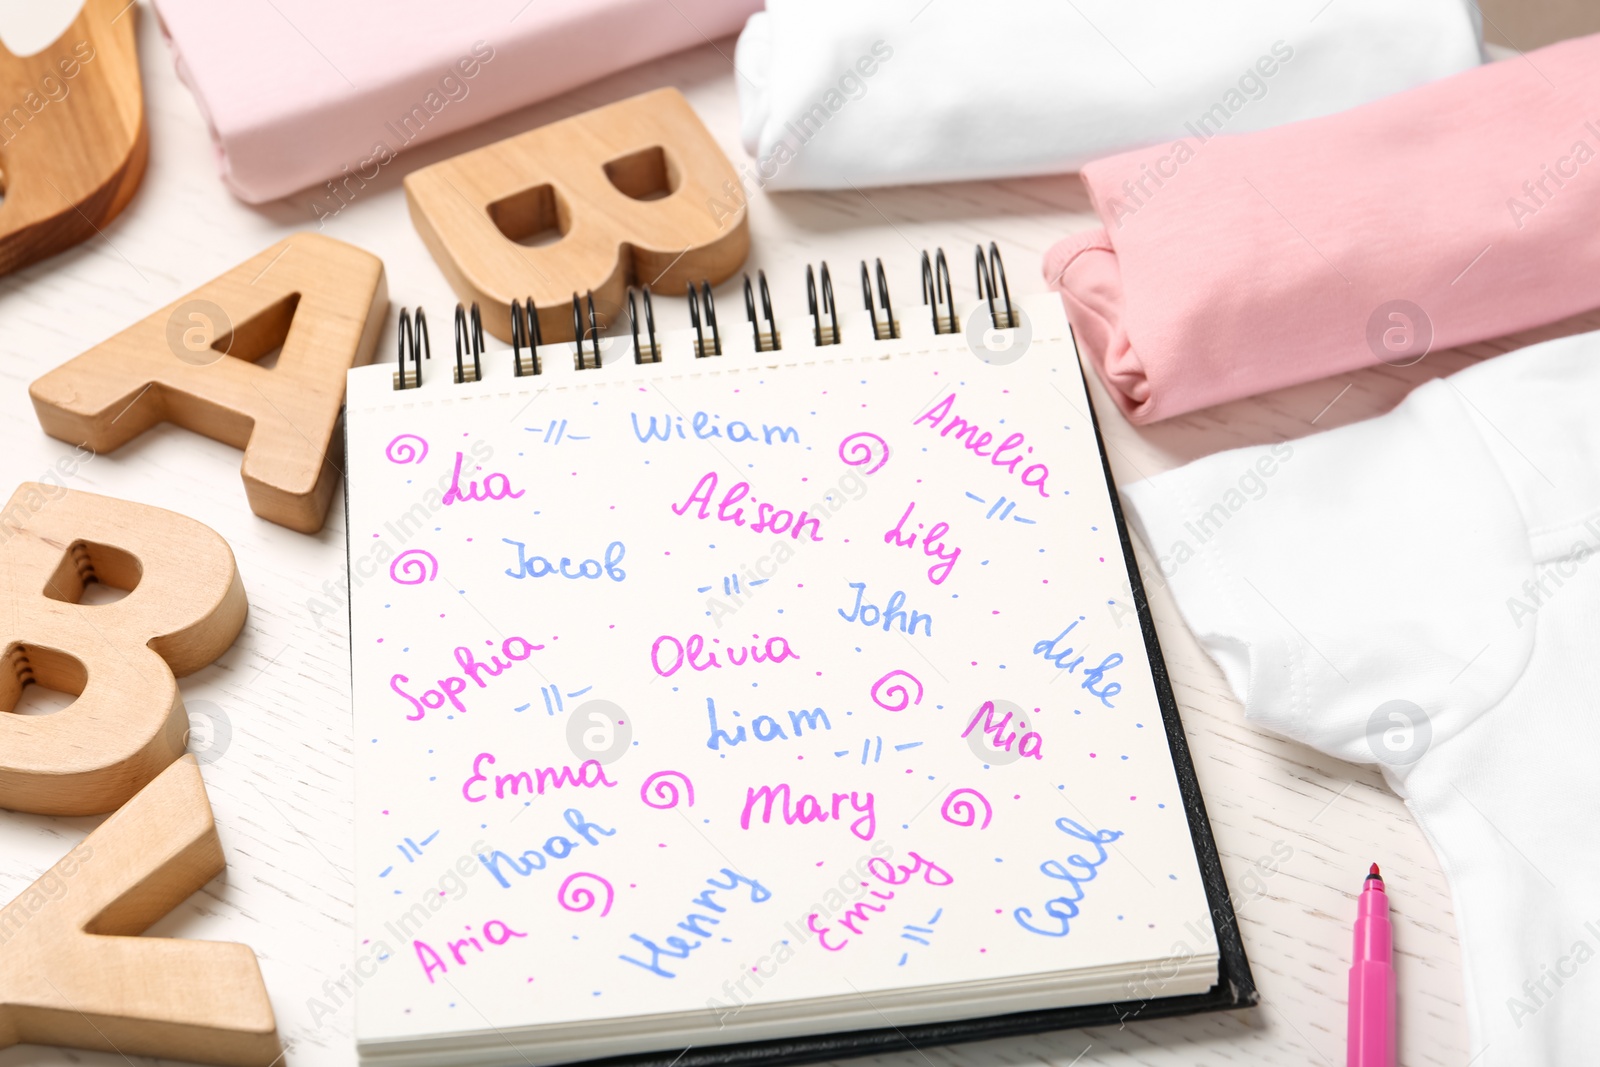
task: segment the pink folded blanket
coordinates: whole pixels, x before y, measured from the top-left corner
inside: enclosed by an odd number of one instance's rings
[[[1083,168],[1083,179],[1105,228],[1069,236],[1050,249],[1044,267],[1047,281],[1061,292],[1080,344],[1131,422],[1148,423],[1230,400],[1383,362],[1405,366],[1428,352],[1504,335],[1600,306],[1600,34],[1474,69],[1334,115],[1252,133],[1195,137],[1101,159]]]
[[[222,179],[239,198],[255,204],[334,179],[327,210],[333,214],[403,150],[642,62],[736,32],[761,5],[761,0],[443,0],[266,0],[247,3],[210,0],[153,0],[180,74],[192,90],[213,131]]]

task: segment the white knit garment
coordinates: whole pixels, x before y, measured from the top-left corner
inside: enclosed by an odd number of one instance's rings
[[[1091,159],[1180,137],[1257,129],[1338,111],[1477,65],[1482,57],[1473,5],[1460,0],[1232,0],[1224,5],[1175,0],[991,0],[980,4],[949,0],[768,0],[767,11],[752,16],[738,42],[735,59],[746,159],[740,163],[746,189],[835,188],[1074,172]]]
[[[1291,443],[1222,453],[1124,489],[1133,522],[1161,567],[1189,627],[1221,668],[1250,720],[1345,760],[1379,763],[1432,842],[1452,887],[1461,941],[1474,1067],[1528,1067],[1596,1062],[1600,1023],[1600,805],[1600,422],[1600,332],[1540,344],[1421,386],[1390,414]],[[1401,1004],[1401,1022],[1426,1006]]]

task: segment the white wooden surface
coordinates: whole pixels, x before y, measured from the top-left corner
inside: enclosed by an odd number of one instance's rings
[[[154,928],[157,934],[245,941],[257,950],[294,1067],[353,1064],[351,986],[351,724],[348,703],[347,625],[339,595],[346,564],[341,510],[318,537],[303,536],[254,518],[245,505],[237,451],[168,426],[78,468],[69,485],[175,509],[211,525],[234,545],[252,606],[245,631],[230,653],[182,683],[230,868]],[[1260,1009],[881,1056],[883,1064],[1332,1065],[1343,1062],[1345,984],[1354,896],[1367,863],[1381,861],[1396,905],[1403,1063],[1460,1065],[1470,1059],[1452,903],[1432,851],[1376,770],[1335,761],[1247,726],[1215,667],[1200,653],[1163,588],[1152,589],[1154,609],[1262,1000]],[[140,38],[151,133],[150,173],[131,207],[99,238],[0,282],[0,490],[40,476],[73,449],[40,432],[25,391],[30,380],[294,230],[316,226],[311,194],[255,209],[232,200],[214,175],[212,147],[195,103],[176,77],[150,11],[140,4]],[[882,255],[903,316],[918,304],[918,252],[943,244],[962,299],[973,296],[972,244],[997,239],[1015,291],[1040,289],[1040,256],[1057,237],[1093,223],[1079,180],[1071,177],[752,198],[753,269],[765,268],[781,307],[804,310],[803,264],[827,258],[835,269],[842,301],[855,302],[857,260]],[[401,157],[323,229],[383,257],[395,305],[425,305],[443,325],[455,300],[408,221],[399,182],[406,170],[658,85],[681,86],[733,160],[742,162],[728,39],[611,78]],[[1140,431],[1128,427],[1094,383],[1118,479],[1132,481],[1226,447],[1302,436],[1390,409],[1413,385],[1530,339],[1429,356],[1410,369],[1366,371],[1273,394]],[[0,900],[20,893],[98,822],[0,813]],[[0,5],[0,31],[16,50],[39,47],[72,17],[73,0]],[[83,1063],[111,1067],[120,1057],[22,1046],[0,1052],[0,1065]],[[724,322],[743,323],[742,298],[731,284],[718,294]],[[688,325],[679,300],[657,303],[660,328]],[[393,360],[392,317],[380,358]]]

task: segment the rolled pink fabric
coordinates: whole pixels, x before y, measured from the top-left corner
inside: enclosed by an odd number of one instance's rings
[[[334,214],[403,150],[653,58],[736,32],[761,5],[761,0],[293,0],[243,3],[212,0],[153,0],[181,78],[189,85],[213,132],[222,180],[239,198],[255,204],[334,179],[325,210]]]
[[[1500,336],[1600,306],[1600,34],[1468,71],[1331,116],[1236,136],[1195,137],[1097,160],[1082,175],[1105,228],[1069,236],[1048,252],[1044,268],[1047,281],[1061,292],[1080,343],[1131,422],[1148,423],[1234,399],[1383,362],[1404,366],[1440,349]]]

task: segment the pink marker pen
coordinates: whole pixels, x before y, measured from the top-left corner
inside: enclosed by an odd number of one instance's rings
[[[1392,961],[1392,932],[1387,894],[1377,863],[1373,863],[1360,895],[1354,933],[1354,951],[1349,976],[1347,1067],[1394,1067],[1396,1060],[1396,997]]]

